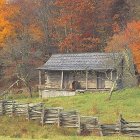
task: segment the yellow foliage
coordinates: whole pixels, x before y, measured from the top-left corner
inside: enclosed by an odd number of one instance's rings
[[[133,21],[129,23],[128,22],[126,29],[124,31],[114,35],[109,42],[107,47],[106,50],[107,51],[122,51],[124,48],[129,47],[131,50],[133,54],[135,63],[139,72],[140,72],[140,21]]]
[[[3,47],[3,44],[5,44],[7,38],[14,34],[14,25],[11,21],[15,15],[16,15],[18,11],[18,7],[15,6],[17,5],[14,5],[6,4],[6,1],[4,0],[0,0],[0,47]]]

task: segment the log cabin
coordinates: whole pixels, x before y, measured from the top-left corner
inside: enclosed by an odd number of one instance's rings
[[[42,66],[38,68],[39,72],[39,86],[41,87],[42,83],[41,74],[44,70],[45,74],[45,82],[43,85],[44,88],[50,90],[72,91],[79,90],[109,90],[112,86],[113,82],[116,81],[116,87],[121,88],[127,86],[132,86],[136,85],[135,71],[132,59],[128,60],[128,58],[126,55],[122,55],[122,53],[75,53],[71,54],[53,54],[46,63]],[[131,66],[131,71],[130,69]]]

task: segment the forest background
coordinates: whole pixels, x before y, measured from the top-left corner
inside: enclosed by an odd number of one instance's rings
[[[54,53],[63,53],[86,52],[115,52],[121,51],[129,48],[132,52],[134,57],[134,61],[138,74],[140,71],[140,0],[70,0],[1,0],[0,2],[0,89],[2,90],[9,85],[15,81],[20,77],[29,88],[31,90],[33,86],[37,83],[38,78],[36,68],[46,62],[50,56]],[[22,86],[22,83],[17,86]]]

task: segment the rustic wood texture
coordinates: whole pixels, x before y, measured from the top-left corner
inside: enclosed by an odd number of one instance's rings
[[[102,135],[102,130],[100,126],[100,124],[98,118],[99,117],[87,116],[81,116],[80,123],[81,134],[83,132],[92,132],[96,131],[97,132],[98,130],[98,133],[101,137]]]
[[[30,119],[33,120],[41,120],[42,115],[43,105],[44,104],[40,103],[38,104],[29,104],[28,113],[29,111],[29,121]]]
[[[62,107],[53,107],[51,108],[45,107],[43,103],[32,104],[20,103],[17,102],[12,100],[1,100],[0,103],[0,113],[1,117],[2,115],[15,116],[13,115],[19,116],[23,115],[24,116],[30,121],[31,120],[39,120],[40,123],[41,121],[42,126],[46,124],[48,125],[51,124],[56,124],[58,127],[75,128],[77,129],[78,134],[81,134],[86,131],[88,132],[92,132],[94,134],[93,132],[97,132],[98,131],[100,136],[116,135],[126,135],[136,137],[140,137],[140,122],[129,122],[122,118],[122,115],[120,116],[119,121],[117,124],[100,124],[98,117],[88,116],[80,116],[80,115],[77,111],[71,110],[73,111],[64,111]]]
[[[79,113],[75,111],[69,111],[67,112],[61,112],[60,115],[60,125],[61,127],[74,128],[79,128],[80,127],[79,124]]]
[[[79,85],[78,89],[96,89],[100,88],[104,89],[108,89],[112,87],[112,83],[111,78],[112,76],[112,79],[115,79],[115,71],[111,71],[107,72],[107,77],[105,77],[105,72],[101,73],[104,75],[99,74],[102,72],[98,72],[98,76],[96,71],[88,71],[84,70],[86,71],[75,71],[77,72],[71,71],[63,71],[65,72],[57,71],[47,71],[47,76],[44,77],[46,77],[45,88],[48,89],[61,89],[70,90],[72,89],[72,85],[73,81],[78,81]],[[110,79],[106,78],[109,77]],[[63,83],[62,81],[63,78]],[[111,73],[112,72],[112,75]]]
[[[60,122],[58,121],[60,121],[59,116],[60,118],[60,112],[64,109],[59,107],[55,107],[53,108],[44,108],[42,114],[42,120],[41,121],[42,125],[47,124],[58,124],[56,125],[60,126]]]
[[[116,134],[120,134],[120,130],[118,125],[116,124],[102,124],[101,127],[103,136],[113,135]]]
[[[121,128],[121,133],[123,134],[127,134],[125,135],[131,136],[140,137],[140,122],[129,122],[122,118],[120,118]]]

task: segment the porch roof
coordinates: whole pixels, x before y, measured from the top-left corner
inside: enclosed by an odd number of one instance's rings
[[[121,54],[119,53],[78,53],[76,54],[56,54],[52,55],[48,61],[42,66],[37,69],[42,70],[64,70],[68,71],[73,70],[104,70],[115,69],[122,59]]]

